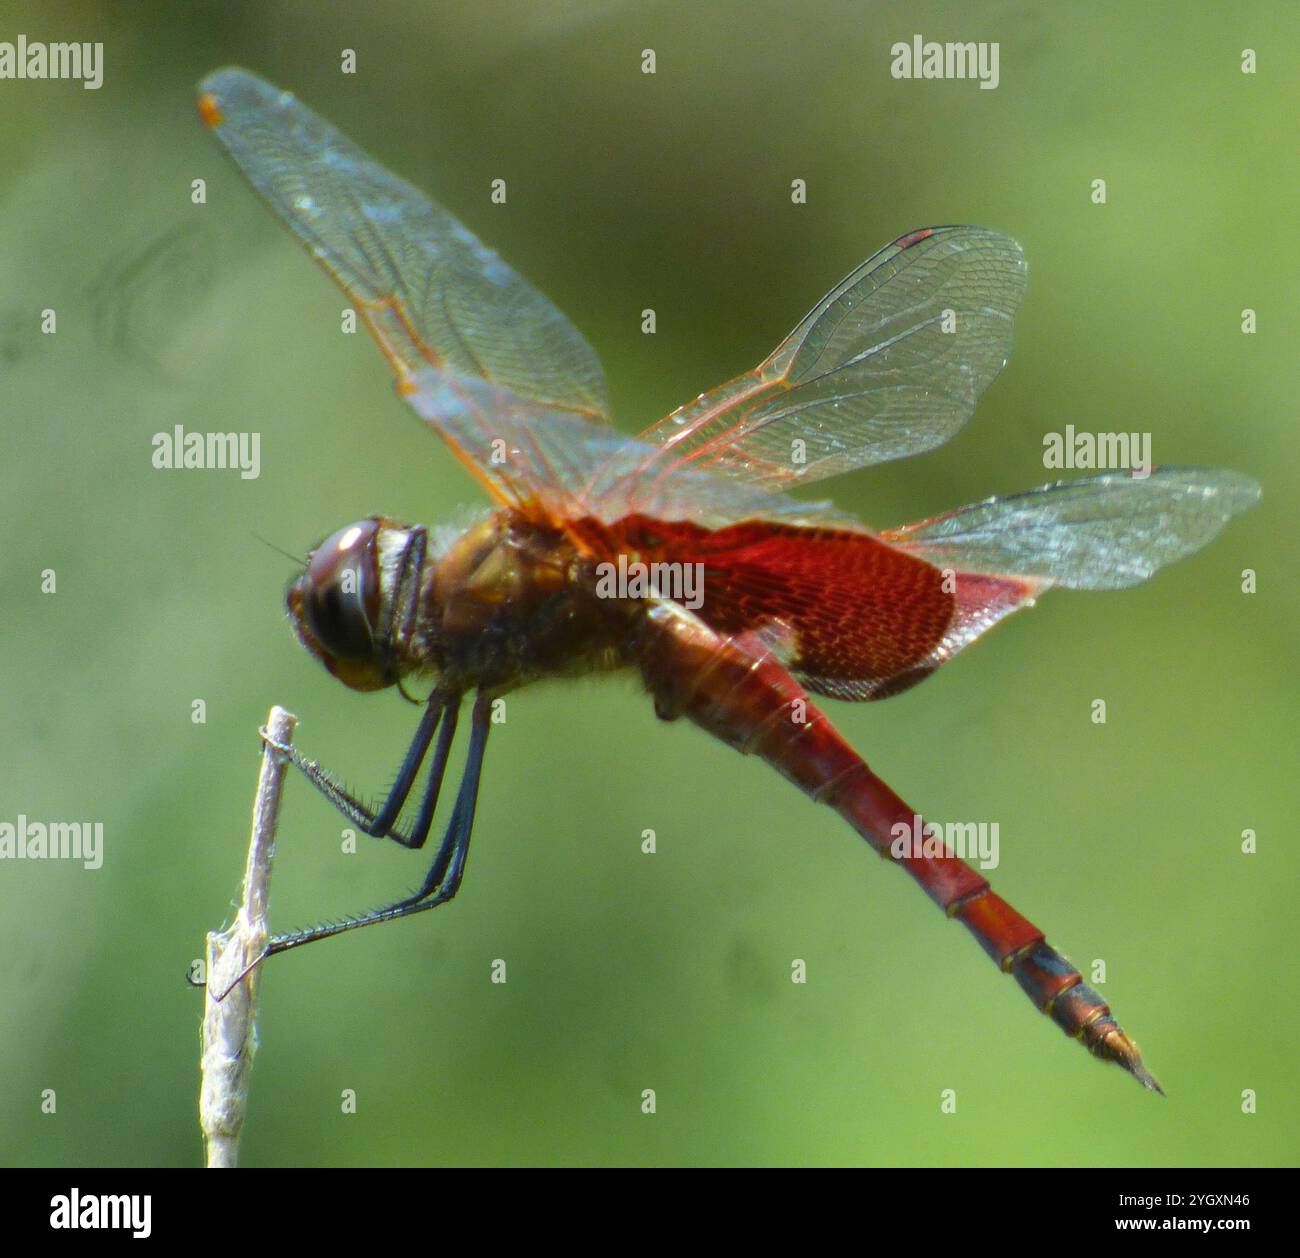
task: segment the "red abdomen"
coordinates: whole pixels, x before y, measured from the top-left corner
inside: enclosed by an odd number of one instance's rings
[[[813,798],[834,808],[881,856],[903,866],[948,916],[959,918],[1000,968],[1013,974],[1035,1005],[1097,1056],[1120,1064],[1148,1088],[1161,1090],[1099,994],[1083,982],[1078,970],[1046,941],[1042,931],[991,890],[984,877],[945,848],[941,854],[895,853],[892,842],[901,835],[918,833],[925,824],[862,760],[763,642],[755,634],[723,635],[665,603],[648,609],[637,644],[638,661],[662,718],[685,716],[742,753],[758,755]]]

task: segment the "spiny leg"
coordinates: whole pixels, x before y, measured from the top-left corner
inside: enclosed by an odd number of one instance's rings
[[[338,811],[365,833],[373,837],[388,837],[410,849],[419,849],[426,840],[456,725],[458,697],[435,691],[429,698],[426,709],[394,782],[380,808],[373,810],[350,793],[315,761],[307,760],[295,746],[277,744],[264,736],[264,741],[292,762]],[[413,784],[434,733],[441,723],[441,732],[416,827],[409,836],[396,827],[396,822]]]
[[[467,759],[451,818],[432,866],[419,890],[393,907],[406,908],[418,905],[423,908],[433,907],[454,897],[462,878],[475,816],[478,790],[487,735],[490,728],[491,703],[480,694],[474,705]],[[426,904],[421,903],[433,895],[433,900]]]
[[[458,725],[459,705],[448,705],[439,733],[418,815],[410,836],[405,836],[394,827],[389,827],[388,836],[409,849],[418,850],[423,847],[429,834],[440,795],[450,751]]]
[[[481,691],[474,702],[467,759],[452,816],[430,871],[418,892],[386,907],[308,929],[272,936],[260,960],[314,941],[366,926],[394,920],[433,908],[452,899],[458,890],[463,877],[473,825],[486,741],[490,727],[491,700]]]
[[[396,810],[392,820],[387,822],[383,831],[378,830],[378,813],[374,822],[376,829],[366,831],[376,837],[388,837],[409,850],[423,849],[429,835],[443,784],[450,751],[458,725],[459,708],[457,696],[448,700],[438,732],[438,737],[415,824],[409,835],[396,827]],[[402,793],[404,798],[409,792],[409,781]],[[389,812],[389,804],[387,800],[381,813]],[[358,803],[358,807],[368,816],[370,812]],[[409,751],[403,770],[411,755]]]

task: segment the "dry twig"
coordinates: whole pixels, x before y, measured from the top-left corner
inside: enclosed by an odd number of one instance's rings
[[[238,1158],[238,1144],[246,1110],[251,1066],[256,1047],[256,1010],[261,968],[255,964],[262,954],[269,934],[267,919],[270,874],[274,857],[277,819],[285,769],[284,758],[264,743],[240,908],[234,923],[226,930],[207,934],[206,998],[202,1036],[200,1115],[208,1167],[236,1167]],[[296,717],[278,706],[272,708],[264,732],[274,743],[287,744],[292,740]]]

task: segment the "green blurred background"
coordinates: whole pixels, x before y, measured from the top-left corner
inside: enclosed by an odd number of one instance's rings
[[[761,358],[839,275],[907,228],[970,221],[1015,234],[1031,262],[1014,357],[968,429],[941,452],[832,483],[838,503],[883,526],[1046,481],[1040,445],[1046,430],[1151,430],[1158,462],[1234,466],[1263,482],[1264,500],[1206,552],[1136,591],[1052,595],[915,691],[880,705],[830,705],[844,732],[904,797],[933,817],[998,820],[1003,844],[995,886],[1083,968],[1106,961],[1105,993],[1170,1094],[1163,1102],[1069,1043],[908,880],[774,775],[686,727],[660,724],[630,678],[547,685],[517,694],[491,748],[466,889],[448,909],[279,958],[268,968],[245,1160],[249,1164],[579,1164],[1270,1165],[1296,1162],[1296,695],[1297,100],[1300,12],[1293,4],[466,3],[4,4],[0,38],[104,40],[105,86],[0,81],[0,470],[9,534],[1,557],[0,816],[104,821],[105,866],[0,865],[0,1159],[9,1164],[195,1164],[199,995],[184,985],[186,965],[229,911],[242,866],[261,721],[273,701],[299,713],[301,746],[357,783],[379,791],[412,734],[414,712],[395,697],[346,693],[296,646],[280,612],[290,565],[253,534],[298,553],[341,524],[375,511],[435,523],[478,501],[474,485],[400,404],[367,337],[339,338],[340,297],[249,192],[193,116],[192,84],[214,66],[241,62],[296,92],[392,167],[436,195],[571,315],[602,355],[619,424],[629,432]],[[373,842],[342,856],[339,819],[299,780],[289,783],[272,914],[285,927],[386,901],[419,881],[423,859]],[[1000,41],[1001,86],[892,80],[888,46],[912,37]],[[152,470],[150,437],[173,426],[262,433],[262,476]],[[43,308],[58,310],[58,335],[37,333]],[[57,596],[36,592],[42,569],[58,571]],[[342,48],[357,50],[359,73],[339,75]],[[791,179],[807,179],[808,205],[790,204]],[[496,177],[508,179],[507,207],[487,200]],[[1108,180],[1108,205],[1089,203],[1093,178]],[[210,203],[190,205],[189,181],[202,177]],[[1240,73],[1241,49],[1257,49],[1259,73]],[[642,308],[658,311],[658,334],[640,334]],[[1258,334],[1239,331],[1242,308],[1258,310]],[[1258,571],[1259,593],[1239,593],[1242,569]]]

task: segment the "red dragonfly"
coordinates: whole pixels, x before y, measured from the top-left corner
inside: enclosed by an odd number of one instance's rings
[[[759,367],[698,397],[632,439],[612,430],[598,358],[573,324],[442,207],[388,171],[292,96],[242,69],[222,69],[199,85],[199,113],[250,182],[344,290],[397,374],[396,389],[480,482],[494,504],[479,522],[454,536],[376,515],[339,529],[314,549],[286,599],[300,642],[348,687],[377,691],[419,676],[433,683],[411,747],[382,806],[373,810],[291,746],[279,748],[354,826],[418,850],[429,835],[463,696],[474,691],[465,771],[437,854],[419,891],[385,908],[270,939],[265,955],[447,903],[463,880],[493,699],[535,679],[619,668],[638,669],[662,719],[687,718],[732,747],[757,756],[839,815],[879,853],[901,864],[948,916],[958,918],[1040,1009],[1093,1052],[1159,1092],[1135,1045],[1075,967],[953,851],[895,846],[920,820],[847,744],[808,694],[853,701],[886,698],[917,683],[996,623],[1052,586],[1091,589],[1129,587],[1203,546],[1259,497],[1257,484],[1234,471],[1161,468],[1144,478],[1110,472],[985,501],[921,522],[874,533],[828,504],[795,500],[787,491],[823,478],[937,447],[961,428],[1009,353],[1013,317],[1025,292],[1026,262],[1016,241],[987,229],[954,225],[909,231],[838,282]],[[431,745],[434,751],[411,825],[399,822]]]

